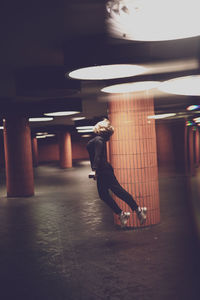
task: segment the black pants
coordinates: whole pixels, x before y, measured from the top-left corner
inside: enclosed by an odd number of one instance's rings
[[[114,173],[113,169],[107,169],[109,170],[102,171],[97,174],[97,187],[100,198],[117,214],[119,215],[122,211],[120,208],[111,196],[110,197],[109,190],[110,190],[118,197],[125,202],[131,207],[132,211],[136,210],[138,207],[137,203],[135,201],[131,195],[120,185],[115,176]]]

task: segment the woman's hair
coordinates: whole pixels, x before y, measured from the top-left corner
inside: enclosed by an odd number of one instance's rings
[[[104,120],[99,122],[95,125],[93,130],[95,134],[100,135],[104,137],[109,139],[112,134],[114,133],[114,129],[111,125],[109,120],[105,118]]]

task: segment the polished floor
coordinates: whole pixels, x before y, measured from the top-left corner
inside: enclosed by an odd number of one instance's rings
[[[56,164],[42,165],[35,169],[35,196],[27,198],[7,198],[5,185],[4,170],[1,168],[0,196],[0,299],[5,300],[133,300],[186,300],[200,300],[200,287],[199,252],[196,233],[189,202],[187,185],[185,176],[173,174],[168,175],[160,173],[159,177],[161,210],[161,224],[152,227],[134,230],[124,230],[114,225],[112,213],[106,205],[99,200],[96,189],[96,182],[88,179],[87,175],[90,170],[88,161],[77,163],[72,169],[64,170],[59,168]]]

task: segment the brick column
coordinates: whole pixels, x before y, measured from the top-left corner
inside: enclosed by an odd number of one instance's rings
[[[33,166],[36,167],[38,166],[38,144],[37,139],[38,138],[34,137],[32,139],[32,154],[33,162]]]
[[[146,226],[159,223],[160,221],[159,196],[158,179],[157,158],[156,145],[155,122],[154,120],[148,120],[147,116],[154,114],[154,104],[153,99],[148,99],[145,95],[136,96],[132,94],[119,94],[121,95],[111,97],[111,101],[109,103],[109,118],[115,129],[115,132],[110,141],[110,155],[111,163],[114,168],[116,177],[122,186],[131,194],[138,204],[140,206],[146,206],[148,210]],[[140,226],[135,213],[132,213],[128,225],[130,227],[140,227]],[[117,198],[115,198],[120,207],[126,211],[130,211],[130,208],[123,202]],[[115,224],[120,224],[117,216],[114,215]]]
[[[6,175],[7,197],[21,197],[32,196],[34,193],[34,185],[33,170],[32,161],[31,138],[30,129],[28,120],[26,117],[22,116],[8,115],[4,121],[4,137],[5,159]]]
[[[71,140],[71,136],[69,132],[62,132],[60,133],[59,146],[60,163],[60,167],[63,168],[71,168],[72,166],[72,151]]]

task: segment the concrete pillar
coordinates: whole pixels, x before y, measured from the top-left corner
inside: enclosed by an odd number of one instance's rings
[[[141,96],[130,94],[119,94],[121,95],[111,97],[111,101],[109,103],[109,118],[115,129],[115,132],[110,141],[110,155],[111,163],[114,168],[116,176],[121,185],[131,194],[140,207],[146,206],[148,209],[147,221],[145,226],[160,223],[159,193],[158,182],[157,156],[156,145],[155,122],[154,120],[149,120],[147,117],[154,114],[154,104],[153,99],[149,99],[145,94]],[[135,213],[132,213],[128,225],[130,227],[140,227],[140,226]],[[114,196],[117,202],[122,209],[126,211],[131,211],[129,207],[123,202]],[[118,217],[114,215],[115,224],[120,224]]]
[[[37,139],[38,138],[34,137],[32,139],[32,154],[33,162],[33,166],[36,167],[38,166],[38,144]]]
[[[62,132],[60,133],[59,146],[60,163],[60,167],[63,168],[71,168],[72,166],[72,149],[71,140],[71,136],[69,132]]]
[[[189,126],[188,129],[189,130],[188,135],[188,150],[189,166],[189,172],[191,176],[194,176],[195,174],[195,169],[194,152],[194,130],[193,126]]]
[[[200,133],[197,127],[197,130],[195,132],[195,166],[198,167],[199,167],[200,151]]]
[[[7,197],[23,197],[30,196],[34,195],[34,182],[33,173],[32,158],[31,141],[31,137],[29,123],[27,118],[23,116],[17,116],[13,114],[6,117],[4,121],[4,139],[5,159],[6,175]]]

